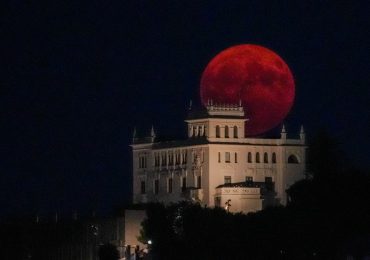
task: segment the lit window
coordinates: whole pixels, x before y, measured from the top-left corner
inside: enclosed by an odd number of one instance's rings
[[[234,138],[238,138],[238,127],[236,126],[234,126]]]
[[[252,153],[250,152],[248,152],[248,158],[247,159],[248,163],[252,163]]]
[[[231,184],[231,176],[224,176],[224,184]]]
[[[226,163],[230,163],[230,152],[225,152],[225,161]]]
[[[256,163],[260,163],[260,155],[258,151],[256,154]]]
[[[265,151],[264,156],[264,163],[268,163],[268,155]]]

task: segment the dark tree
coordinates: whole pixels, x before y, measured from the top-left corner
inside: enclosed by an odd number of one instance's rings
[[[370,174],[353,170],[347,163],[345,155],[341,151],[339,143],[325,132],[321,132],[312,140],[308,154],[310,178],[298,182],[290,187],[287,191],[290,201],[287,207],[278,207],[266,209],[256,213],[242,214],[231,214],[220,208],[209,208],[187,202],[183,202],[167,206],[159,204],[152,204],[147,209],[147,218],[143,223],[142,236],[143,240],[153,239],[152,253],[154,259],[342,259],[349,255],[354,256],[367,256],[369,250],[366,246],[370,236]]]
[[[99,259],[102,260],[117,260],[120,258],[119,253],[115,245],[111,244],[105,244],[101,246],[100,245],[99,252]]]

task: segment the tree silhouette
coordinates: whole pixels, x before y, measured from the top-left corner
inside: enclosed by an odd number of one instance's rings
[[[115,245],[111,244],[107,243],[109,244],[105,244],[99,247],[99,259],[102,260],[117,260],[120,258],[119,253]]]

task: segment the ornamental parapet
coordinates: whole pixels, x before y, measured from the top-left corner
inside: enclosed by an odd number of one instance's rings
[[[220,187],[216,188],[216,195],[256,195],[260,196],[261,194],[261,188],[257,187]]]

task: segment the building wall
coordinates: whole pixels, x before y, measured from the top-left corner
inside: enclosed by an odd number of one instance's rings
[[[282,204],[286,204],[286,197],[285,190],[297,180],[304,178],[305,166],[305,146],[301,145],[287,145],[279,139],[273,139],[268,142],[258,143],[259,139],[248,139],[249,142],[254,142],[254,144],[219,143],[162,149],[158,149],[152,150],[146,147],[142,147],[134,152],[134,202],[161,201],[166,203],[178,201],[184,199],[181,188],[182,178],[186,177],[186,187],[197,187],[197,176],[201,175],[202,181],[202,186],[204,197],[202,202],[210,206],[214,206],[214,202],[216,187],[224,183],[226,176],[230,176],[233,183],[245,181],[247,176],[252,177],[254,182],[264,182],[266,177],[271,177],[274,183],[278,198]],[[185,150],[187,154],[187,163],[183,165],[168,165],[169,159],[167,156],[167,164],[159,167],[154,166],[154,154],[167,154],[178,153]],[[139,157],[144,154],[147,154],[147,167],[143,169],[139,169]],[[140,182],[145,180],[146,186],[146,194],[140,194]],[[173,183],[172,193],[168,193],[168,179],[172,177]],[[159,190],[158,194],[154,194],[154,181],[159,180]],[[293,154],[297,159],[299,163],[288,163],[288,159]],[[230,162],[225,161],[226,153],[230,153]],[[248,153],[252,154],[252,162],[248,162]],[[268,162],[264,162],[264,156],[266,152],[268,157]],[[274,153],[276,157],[276,162],[272,162],[272,157]],[[257,153],[259,153],[259,162],[256,161]],[[237,160],[235,163],[235,154],[237,154]],[[219,163],[219,152],[221,159]]]
[[[133,151],[134,203],[143,203],[151,201],[158,201],[166,203],[189,199],[181,189],[183,177],[186,177],[187,188],[197,186],[196,176],[201,176],[203,197],[201,203],[210,206],[215,206],[216,187],[225,183],[225,176],[231,177],[231,183],[244,182],[247,176],[252,177],[254,182],[264,182],[268,176],[274,184],[277,199],[285,206],[287,199],[285,190],[296,181],[304,178],[305,168],[305,143],[303,129],[301,129],[300,138],[296,139],[288,139],[284,127],[281,134],[281,138],[272,139],[258,138],[244,138],[245,124],[244,112],[241,106],[221,106],[217,107],[211,104],[207,107],[210,118],[194,119],[185,120],[188,124],[188,142],[153,143],[153,141],[140,144],[136,143],[132,144]],[[170,161],[170,154],[187,153],[187,163],[178,165]],[[156,163],[155,157],[159,154],[165,155],[166,161],[165,165]],[[140,158],[143,154],[147,156],[147,164],[145,168],[140,167]],[[145,194],[140,194],[140,181],[145,181],[146,185]],[[168,178],[173,178],[173,186],[172,193],[168,192]],[[154,191],[154,180],[159,181],[159,190],[157,195]],[[225,126],[229,126],[229,137],[225,137]],[[226,153],[230,153],[230,162],[225,161]],[[246,160],[249,152],[252,156],[252,162]],[[234,136],[234,125],[238,130],[238,136]],[[216,136],[217,125],[220,130],[220,135]],[[264,153],[267,153],[268,161],[264,161]],[[273,153],[276,157],[276,161],[272,161]],[[259,153],[259,163],[255,160]],[[291,156],[295,157],[289,162]],[[237,161],[234,160],[237,153]],[[219,152],[221,158],[219,162]]]
[[[131,247],[140,246],[140,248],[144,248],[146,246],[138,240],[139,235],[140,235],[141,226],[141,222],[146,218],[146,215],[144,210],[125,210],[125,224],[124,241],[125,245],[130,245]]]
[[[219,206],[226,207],[226,204],[230,205],[227,210],[230,212],[237,213],[241,212],[246,213],[251,212],[255,212],[263,209],[263,200],[261,196],[260,188],[233,187],[228,188],[218,188],[215,195],[219,200]]]

